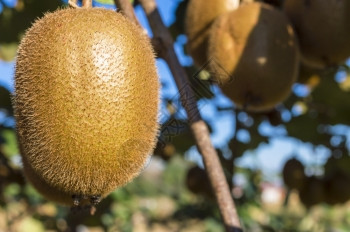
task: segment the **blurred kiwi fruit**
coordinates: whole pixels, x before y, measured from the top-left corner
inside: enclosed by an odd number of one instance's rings
[[[325,176],[326,184],[326,197],[325,202],[332,205],[337,204],[341,204],[347,202],[350,198],[350,176],[340,170],[337,170],[337,171],[327,176]]]
[[[312,67],[319,68],[341,64],[350,56],[350,1],[346,0],[285,0],[283,6],[284,10],[292,22],[298,35],[303,63]]]
[[[291,189],[295,189],[300,190],[303,188],[306,178],[306,176],[304,170],[304,166],[300,161],[295,158],[292,158],[287,161],[284,166],[282,171],[284,183]]]
[[[187,187],[192,193],[204,196],[208,198],[210,198],[214,199],[214,195],[211,187],[209,178],[205,170],[197,166],[192,166],[188,171],[186,178],[186,185]]]
[[[331,204],[331,205],[344,203],[350,199],[350,169],[349,171],[350,163],[350,156],[346,153],[339,157],[332,156],[329,158],[324,166],[324,177],[326,181],[326,203]]]
[[[223,14],[216,19],[211,28],[209,39],[208,55],[214,59],[209,63],[209,67],[217,82],[221,83],[223,92],[235,103],[237,107],[250,111],[259,112],[271,110],[274,106],[287,98],[290,94],[292,85],[296,80],[298,74],[299,60],[299,52],[297,40],[292,27],[287,18],[283,13],[269,5],[255,2],[256,3],[243,4],[236,10]]]
[[[36,21],[26,33],[20,45],[16,62],[15,81],[15,95],[13,99],[18,134],[26,176],[42,194],[57,202],[72,205],[74,201],[69,202],[69,196],[83,196],[79,199],[92,199],[97,196],[103,197],[118,187],[124,185],[140,173],[155,145],[158,127],[159,84],[153,51],[147,36],[143,34],[142,30],[119,13],[109,10],[98,8],[71,9],[67,8],[48,13],[42,18]]]
[[[301,201],[304,205],[305,207],[309,208],[320,203],[324,202],[326,198],[326,182],[321,178],[315,176],[311,176],[306,178],[305,184],[303,188],[299,191],[299,196]]]
[[[223,13],[231,10],[236,8],[236,0],[210,0],[206,1],[202,0],[190,0],[187,6],[185,20],[185,32],[188,38],[187,48],[189,53],[192,57],[196,66],[200,67],[204,65],[208,60],[207,52],[209,31],[211,25],[216,17],[217,17]]]

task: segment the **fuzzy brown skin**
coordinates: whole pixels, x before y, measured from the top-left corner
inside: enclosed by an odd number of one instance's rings
[[[346,0],[285,0],[284,5],[284,10],[291,20],[295,28],[299,38],[302,55],[302,62],[310,66],[317,68],[322,68],[343,63],[350,55],[350,1]]]
[[[64,195],[106,195],[118,187],[125,184],[138,175],[154,147],[158,129],[159,84],[153,51],[148,39],[139,28],[118,13],[103,9],[92,8],[88,9],[64,9],[47,14],[30,28],[21,42],[16,63],[14,104],[16,113],[17,131],[27,165],[27,175],[41,177],[41,181]]]
[[[73,205],[73,201],[72,194],[70,191],[66,191],[63,189],[59,189],[52,185],[48,183],[37,173],[36,172],[27,161],[24,156],[22,156],[23,168],[24,174],[26,178],[35,188],[38,192],[48,200],[53,201],[60,204],[68,206],[72,206]],[[82,204],[89,204],[89,202],[85,200]]]
[[[298,73],[299,53],[297,41],[292,28],[287,18],[279,11],[265,4],[255,3],[251,3],[240,6],[237,10],[225,14],[221,16],[216,20],[211,28],[208,53],[212,60],[209,64],[211,71],[219,83],[223,84],[222,88],[224,93],[240,108],[250,111],[265,111],[269,110],[289,96],[292,84],[295,82]]]
[[[207,52],[208,42],[210,27],[215,19],[221,14],[231,10],[234,8],[234,0],[190,0],[187,7],[186,11],[185,22],[185,32],[188,38],[188,42],[187,47],[189,53],[192,57],[196,66],[200,67],[204,65],[208,60]]]

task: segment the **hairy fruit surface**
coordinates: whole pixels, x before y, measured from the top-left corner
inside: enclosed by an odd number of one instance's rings
[[[159,84],[153,51],[147,37],[142,30],[118,13],[106,9],[90,8],[88,9],[65,9],[46,14],[43,18],[37,20],[27,32],[20,45],[16,64],[14,101],[18,135],[20,142],[27,176],[33,183],[33,177],[40,177],[40,181],[63,196],[83,195],[88,196],[105,196],[116,188],[125,184],[139,174],[154,147],[158,129]],[[67,199],[65,196],[57,201],[62,203],[71,204]]]

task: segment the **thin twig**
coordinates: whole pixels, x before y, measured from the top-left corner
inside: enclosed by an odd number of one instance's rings
[[[187,113],[192,132],[195,138],[199,152],[202,154],[203,160],[220,209],[227,232],[238,232],[242,231],[239,219],[233,200],[232,196],[216,151],[211,142],[208,128],[205,123],[201,118],[197,105],[196,97],[189,82],[189,79],[184,69],[179,62],[173,47],[173,40],[168,30],[164,24],[161,18],[154,0],[139,0],[147,16],[149,23],[154,35],[153,39],[160,47],[161,51],[159,51],[167,63],[172,73],[180,93],[180,99]],[[125,13],[126,10],[130,11],[126,15],[134,14],[130,7],[131,5],[129,0],[115,0]],[[122,7],[129,4],[129,6],[125,8]],[[134,16],[129,18],[133,20]]]

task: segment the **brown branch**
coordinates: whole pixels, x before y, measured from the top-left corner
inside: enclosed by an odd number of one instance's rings
[[[136,24],[140,25],[139,24],[138,21],[134,13],[134,11],[133,7],[130,2],[131,1],[122,1],[114,0],[116,6],[118,11],[120,11],[128,18]]]
[[[162,55],[164,55],[162,51],[161,41],[160,40],[156,38],[152,38],[151,41],[151,43],[157,57],[163,58],[164,56]]]
[[[197,145],[199,151],[203,157],[204,163],[220,209],[226,229],[226,231],[233,232],[242,231],[241,228],[239,219],[233,200],[232,196],[216,151],[211,142],[208,128],[205,123],[201,118],[197,105],[196,97],[190,85],[188,76],[178,60],[173,47],[173,40],[168,30],[161,19],[157,6],[154,0],[139,0],[147,16],[149,23],[154,35],[153,44],[156,42],[160,55],[167,63],[172,73],[180,93],[180,99],[187,113],[192,132],[195,138]],[[129,0],[115,0],[120,7],[125,11],[129,12],[125,15],[134,15],[134,12],[130,3]],[[136,17],[134,16],[130,17],[132,21]],[[122,7],[128,5],[125,9]]]

